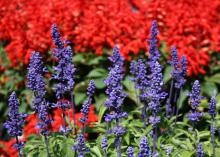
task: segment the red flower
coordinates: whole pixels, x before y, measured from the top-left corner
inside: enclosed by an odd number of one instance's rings
[[[212,4],[207,0],[194,1],[190,0],[174,0],[170,1],[164,0],[154,0],[150,1],[142,0],[92,0],[88,1],[74,0],[11,0],[10,3],[4,1],[0,1],[0,39],[9,42],[5,49],[11,61],[11,66],[22,66],[23,63],[27,64],[31,50],[36,50],[44,53],[49,51],[51,43],[50,28],[52,23],[56,22],[63,36],[74,43],[74,50],[80,52],[94,52],[100,56],[103,52],[103,48],[111,48],[116,44],[118,44],[125,59],[131,59],[132,54],[137,54],[141,51],[146,51],[146,39],[149,34],[149,28],[153,19],[156,19],[160,28],[160,39],[166,42],[168,46],[175,45],[180,53],[185,55],[189,62],[189,75],[201,73],[205,73],[204,67],[209,65],[210,56],[209,51],[220,51],[220,0],[212,0]]]

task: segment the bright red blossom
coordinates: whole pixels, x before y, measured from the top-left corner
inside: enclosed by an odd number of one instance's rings
[[[74,50],[78,52],[86,52],[91,51],[101,55],[104,48],[111,48],[116,44],[118,44],[124,57],[129,60],[132,54],[136,54],[141,51],[146,51],[146,39],[149,34],[149,28],[154,18],[158,22],[160,33],[160,39],[166,42],[168,46],[175,45],[179,51],[180,55],[184,54],[187,58],[189,62],[189,66],[188,71],[189,75],[201,73],[205,73],[204,67],[209,64],[210,56],[209,51],[220,51],[220,0],[212,0],[212,4],[207,0],[194,1],[190,0],[174,0],[170,1],[162,0],[114,0],[110,1],[106,0],[92,0],[88,1],[74,0],[11,0],[10,2],[6,1],[0,1],[0,40],[6,40],[8,43],[5,49],[11,61],[12,66],[16,66],[22,63],[27,63],[32,50],[36,50],[42,52],[47,52],[51,46],[50,29],[52,23],[57,23],[61,32],[65,39],[68,39],[74,43]]]

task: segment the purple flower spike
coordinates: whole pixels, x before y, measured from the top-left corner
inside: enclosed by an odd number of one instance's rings
[[[79,134],[77,140],[77,144],[75,145],[73,145],[72,150],[77,152],[78,153],[78,157],[84,157],[86,153],[90,151],[88,147],[87,147],[85,143],[85,139],[83,135],[81,134]]]
[[[55,56],[58,60],[58,64],[55,68],[54,66],[55,74],[51,77],[54,79],[58,81],[58,83],[55,87],[56,91],[56,95],[59,100],[65,92],[70,92],[72,89],[75,83],[74,81],[75,75],[75,71],[76,71],[75,67],[72,63],[72,62],[73,53],[71,47],[69,46],[64,47],[64,44],[61,38],[57,28],[55,24],[53,24],[51,29],[51,33],[54,44],[58,47],[53,50],[54,57]]]
[[[84,102],[82,107],[81,112],[83,116],[84,117],[79,120],[83,123],[87,123],[86,122],[88,118],[89,108],[92,102],[92,96],[94,95],[95,89],[95,85],[93,80],[91,80],[87,89],[87,93],[88,97],[85,102]]]
[[[132,147],[130,146],[129,146],[126,151],[127,157],[134,157],[134,152]]]
[[[33,52],[31,57],[30,59],[30,63],[28,68],[27,81],[28,79],[27,87],[33,91],[34,93],[35,98],[33,102],[35,111],[37,113],[39,121],[38,119],[37,129],[38,128],[42,129],[41,130],[42,135],[48,135],[49,133],[48,128],[47,130],[49,123],[50,125],[51,121],[48,116],[49,104],[47,103],[46,102],[44,98],[46,92],[45,87],[46,84],[45,83],[43,79],[43,75],[45,71],[45,69],[43,65],[42,58],[39,53],[40,52]]]
[[[200,93],[200,84],[198,80],[196,80],[193,85],[192,90],[192,92],[188,94],[190,98],[190,102],[192,109],[196,110],[195,109],[200,105],[201,100],[205,98],[206,97],[201,96]]]
[[[148,40],[149,44],[149,51],[150,55],[149,58],[150,62],[153,62],[158,61],[159,57],[160,59],[160,54],[158,49],[157,46],[157,38],[156,40],[157,35],[159,32],[157,26],[157,22],[155,21],[154,20],[151,28],[150,39]]]
[[[201,143],[198,144],[197,153],[197,157],[203,157],[204,155],[203,144]]]
[[[102,139],[101,148],[106,151],[108,146],[108,142],[106,137],[103,137]]]
[[[87,95],[90,96],[90,97],[94,95],[95,91],[95,84],[94,80],[90,80],[89,85],[87,91]]]
[[[15,145],[13,146],[19,151],[23,148],[24,144],[23,142],[18,141],[18,136],[20,136],[22,135],[22,131],[24,123],[25,123],[25,119],[27,115],[22,113],[19,113],[19,101],[17,97],[15,92],[12,92],[9,99],[9,110],[8,117],[9,119],[4,123],[4,127],[7,129],[10,136],[16,137],[17,140]]]
[[[201,117],[205,114],[201,113],[200,113],[196,111],[198,106],[199,106],[202,99],[204,99],[204,97],[200,95],[200,84],[198,80],[196,80],[193,85],[192,90],[192,92],[188,94],[190,98],[190,102],[192,109],[191,113],[187,115],[188,119],[192,121],[193,122],[198,122],[200,117]]]
[[[141,137],[140,145],[139,154],[138,152],[138,157],[149,157],[153,154],[151,154],[151,150],[149,145],[148,140],[146,136],[145,135],[142,139]]]
[[[53,41],[56,46],[61,49],[64,48],[64,44],[62,40],[59,32],[58,31],[57,25],[55,24],[53,24],[51,29],[51,33]]]
[[[216,100],[214,96],[212,96],[212,97],[209,104],[209,113],[211,116],[215,116],[216,112],[215,109],[216,111]]]

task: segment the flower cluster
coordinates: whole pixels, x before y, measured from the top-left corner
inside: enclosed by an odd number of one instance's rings
[[[127,157],[134,157],[134,152],[132,147],[130,146],[129,146],[126,151]]]
[[[146,136],[145,135],[142,139],[141,137],[140,143],[140,147],[138,155],[138,157],[150,157],[152,155],[151,150],[149,145],[148,140]]]
[[[197,157],[203,157],[204,155],[203,144],[201,143],[198,144],[197,153]]]
[[[200,84],[198,80],[196,80],[193,85],[192,90],[192,92],[188,94],[190,98],[190,103],[192,108],[192,112],[188,115],[189,120],[193,121],[194,122],[198,122],[200,117],[201,117],[205,114],[196,111],[197,107],[199,106],[202,99],[204,99],[204,97],[200,95]]]
[[[149,28],[152,19],[156,19],[162,31],[160,38],[170,46],[175,44],[181,55],[185,55],[189,63],[188,70],[189,75],[201,73],[205,73],[204,66],[208,66],[210,58],[209,50],[220,51],[220,40],[219,36],[220,28],[219,23],[220,17],[218,13],[220,4],[219,0],[212,0],[212,4],[207,0],[202,0],[198,3],[190,0],[171,1],[161,0],[148,1],[142,0],[124,0],[111,2],[106,0],[96,0],[85,2],[78,0],[71,1],[67,0],[60,1],[58,0],[11,0],[11,4],[4,1],[0,1],[0,39],[7,42],[6,50],[13,66],[28,62],[30,56],[30,52],[34,50],[45,52],[49,49],[51,41],[49,39],[50,35],[48,32],[52,23],[54,22],[58,23],[62,31],[66,33],[65,38],[75,43],[74,50],[82,52],[92,51],[102,55],[104,47],[113,48],[115,44],[119,44],[122,54],[127,59],[131,59],[130,54],[137,54],[142,50],[146,50],[145,41]]]
[[[86,122],[88,118],[89,108],[92,102],[92,96],[94,95],[95,91],[95,84],[93,80],[92,79],[89,83],[89,85],[87,91],[87,95],[88,97],[83,104],[81,111],[81,112],[83,116],[84,117],[79,120],[84,124],[86,123],[84,122]]]
[[[122,92],[123,88],[122,84],[121,84],[123,77],[123,59],[120,55],[120,53],[118,47],[115,47],[113,50],[113,55],[109,58],[112,63],[113,63],[112,67],[110,67],[108,76],[105,80],[104,83],[107,85],[106,94],[109,95],[108,99],[106,100],[105,105],[111,112],[112,113],[106,114],[105,119],[108,122],[114,120],[118,120],[123,117],[127,117],[127,113],[126,113],[121,110],[121,106],[125,97],[126,97],[126,94]]]
[[[9,99],[9,107],[10,109],[8,114],[9,118],[4,124],[4,127],[7,129],[10,136],[16,137],[16,143],[12,146],[18,150],[20,150],[24,147],[24,143],[18,140],[18,136],[21,136],[22,134],[22,132],[23,126],[25,122],[25,117],[28,115],[21,113],[19,113],[19,102],[15,92],[12,92]]]
[[[61,38],[56,25],[54,24],[53,24],[51,29],[51,33],[53,41],[56,46],[56,47],[53,52],[54,56],[58,59],[58,64],[55,68],[54,66],[55,74],[53,75],[53,79],[57,80],[58,82],[55,88],[56,88],[56,95],[58,99],[62,98],[62,94],[63,96],[65,92],[69,92],[71,91],[73,87],[75,82],[74,83],[75,68],[73,64],[72,63],[72,59],[73,55],[72,50],[70,46],[64,46],[64,43]]]
[[[27,87],[33,91],[34,93],[35,98],[33,102],[34,106],[34,108],[38,116],[39,121],[37,126],[41,129],[41,133],[44,135],[48,135],[49,131],[48,130],[48,126],[51,122],[51,119],[50,121],[48,113],[49,109],[49,104],[45,101],[44,97],[46,92],[45,89],[45,85],[46,85],[43,79],[43,74],[45,71],[45,69],[43,65],[42,58],[38,52],[33,52],[31,57],[30,59],[30,63],[28,68],[27,81],[28,79]]]
[[[160,111],[160,107],[161,105],[160,101],[166,98],[167,94],[166,92],[163,92],[162,87],[164,83],[163,84],[162,68],[158,61],[160,54],[156,44],[157,42],[156,36],[158,32],[157,27],[157,23],[155,20],[152,25],[151,32],[151,37],[149,41],[150,45],[149,48],[150,50],[149,63],[148,63],[150,67],[149,86],[149,88],[146,93],[146,94],[149,98],[149,102],[148,105],[149,109],[152,113],[153,117],[150,118],[150,121],[153,126],[156,126],[157,122],[158,124],[160,120],[160,118],[155,115]]]
[[[180,89],[185,83],[186,82],[185,77],[187,73],[187,61],[185,57],[186,56],[182,56],[180,62],[178,58],[178,54],[176,48],[177,47],[172,47],[171,52],[172,59],[171,62],[170,62],[173,68],[171,72],[172,78],[174,79],[175,83],[175,88]]]
[[[84,157],[84,154],[88,152],[89,152],[89,148],[86,146],[85,141],[84,135],[80,134],[79,134],[77,138],[77,144],[72,147],[72,150],[77,151],[78,155],[78,157]]]

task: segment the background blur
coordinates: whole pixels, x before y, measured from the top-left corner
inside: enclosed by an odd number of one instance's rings
[[[107,68],[109,64],[107,57],[111,52],[113,47],[117,44],[123,56],[127,60],[126,64],[127,68],[130,60],[148,55],[147,44],[146,40],[149,36],[152,20],[157,20],[160,32],[159,34],[160,48],[162,55],[162,60],[164,67],[164,81],[168,82],[170,78],[169,73],[171,69],[167,62],[169,59],[170,46],[175,44],[180,56],[185,55],[188,61],[188,86],[195,79],[201,80],[203,95],[210,96],[217,94],[218,112],[220,108],[220,96],[218,92],[220,88],[220,0],[202,0],[198,1],[194,0],[110,0],[12,0],[0,0],[0,140],[5,141],[9,140],[5,130],[2,125],[6,118],[8,109],[7,100],[10,93],[15,90],[21,102],[20,110],[23,112],[32,113],[31,101],[33,96],[30,91],[26,89],[25,84],[26,69],[30,55],[33,50],[40,52],[49,71],[46,77],[48,82],[47,93],[48,99],[53,102],[54,93],[51,89],[52,86],[49,80],[52,71],[52,67],[56,62],[52,57],[50,49],[53,47],[50,32],[51,24],[56,23],[63,38],[70,41],[75,54],[73,60],[77,68],[77,76],[76,85],[74,91],[76,105],[78,105],[78,112],[85,97],[85,92],[89,79],[94,79],[98,89],[95,99],[96,104],[91,116],[97,120],[96,115],[100,116],[100,105],[102,105],[106,98],[104,91],[105,86],[103,82],[107,75]],[[135,102],[134,93],[129,86],[128,77],[127,75],[124,83],[127,92],[131,95],[126,102],[131,103]],[[29,120],[25,130],[29,130],[32,126],[32,116]],[[183,113],[188,111],[188,107],[183,105],[181,109]],[[203,102],[203,106],[202,110],[207,108],[207,102]],[[186,91],[191,88],[186,87]]]

